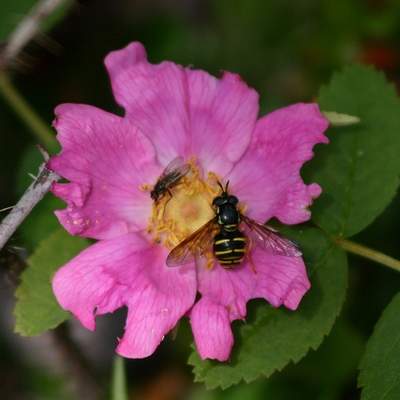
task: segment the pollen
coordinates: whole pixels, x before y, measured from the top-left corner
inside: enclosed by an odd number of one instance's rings
[[[214,197],[218,194],[217,175],[213,173],[209,173],[205,179],[202,176],[201,172],[194,159],[189,161],[190,167],[190,172],[182,178],[177,185],[170,189],[172,196],[166,192],[158,201],[153,203],[152,213],[149,222],[147,230],[156,243],[161,243],[170,250],[206,223],[215,216],[212,204]]]

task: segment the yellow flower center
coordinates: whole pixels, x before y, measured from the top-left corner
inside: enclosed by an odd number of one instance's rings
[[[207,179],[203,179],[199,169],[194,160],[190,160],[190,172],[185,176],[180,179],[179,183],[170,189],[172,196],[167,192],[157,201],[153,203],[153,207],[147,231],[153,238],[155,242],[161,243],[170,250],[214,217],[215,213],[212,206],[212,202],[214,198],[220,191],[217,185],[217,181],[218,177],[213,172],[208,173]]]

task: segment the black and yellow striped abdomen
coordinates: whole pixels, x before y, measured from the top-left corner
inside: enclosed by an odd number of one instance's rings
[[[215,258],[217,259],[222,267],[229,269],[241,263],[246,253],[246,237],[237,229],[237,225],[235,225],[235,228],[229,230],[222,228],[220,232],[215,236],[214,241],[213,250]]]

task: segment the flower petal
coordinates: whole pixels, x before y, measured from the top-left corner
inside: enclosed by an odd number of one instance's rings
[[[147,61],[145,49],[140,43],[134,42],[123,49],[112,52],[104,60],[110,75],[114,94],[118,103],[125,108],[127,117],[147,135],[155,145],[160,163],[165,166],[177,156],[188,157],[195,155],[208,171],[212,170],[221,175],[228,173],[232,166],[244,153],[255,125],[258,111],[258,94],[243,82],[237,74],[224,73],[222,79],[218,79],[203,71],[189,69],[167,61],[154,65]]]
[[[63,308],[72,312],[87,329],[95,330],[95,315],[111,312],[124,305],[128,306],[128,317],[124,335],[116,351],[125,357],[140,358],[151,355],[162,340],[165,334],[174,327],[177,322],[194,303],[196,291],[196,279],[193,265],[178,269],[166,268],[165,263],[165,251],[159,247],[155,247],[138,234],[131,233],[114,239],[101,241],[85,250],[58,271],[53,280],[53,289],[57,299]]]
[[[234,340],[230,324],[229,312],[227,308],[205,298],[195,304],[190,314],[190,319],[198,353],[202,359],[210,358],[225,362],[229,357]]]
[[[296,224],[310,219],[310,211],[306,208],[311,205],[312,199],[318,197],[321,191],[320,187],[316,184],[305,185],[300,174],[300,170],[304,163],[312,158],[313,154],[312,147],[318,143],[327,143],[329,139],[322,133],[328,128],[328,122],[321,114],[316,104],[298,104],[280,109],[269,114],[258,121],[250,145],[242,159],[237,163],[228,177],[232,192],[247,205],[246,214],[250,217],[260,222],[268,221],[271,217],[276,217],[285,224]]]
[[[192,151],[206,170],[215,172],[222,176],[229,172],[234,164],[244,153],[250,141],[251,135],[254,129],[258,112],[258,95],[256,91],[248,87],[237,74],[225,72],[220,80],[203,71],[197,70],[187,70],[189,92],[191,132],[192,138]]]
[[[178,156],[188,157],[190,144],[187,83],[183,67],[170,62],[163,62],[157,65],[150,64],[147,60],[145,48],[139,42],[135,42],[122,49],[109,53],[104,62],[110,75],[113,91],[117,102],[125,109],[127,118],[140,128],[142,132],[150,138],[156,147],[159,161],[164,166]]]
[[[72,182],[67,184],[55,184],[52,189],[53,193],[67,202],[67,209],[55,212],[66,230],[72,234],[99,239],[110,238],[144,228],[150,215],[152,203],[149,194],[140,189],[141,184],[155,182],[162,168],[155,162],[155,153],[151,142],[135,128],[121,118],[90,106],[75,104],[64,104],[56,108],[56,118],[54,125],[58,132],[58,139],[62,145],[62,152],[49,160],[49,168]]]
[[[251,298],[256,298],[261,297],[268,301],[272,306],[277,307],[283,305],[292,310],[296,310],[302,298],[311,286],[307,276],[306,268],[302,257],[291,257],[272,255],[264,251],[260,248],[255,248],[251,255],[255,270],[254,274],[256,281],[256,287]]]
[[[178,268],[167,268],[165,264],[166,253],[163,251],[156,264],[154,264],[138,278],[138,282],[132,288],[127,301],[128,313],[124,336],[118,345],[117,353],[125,357],[134,358],[143,358],[151,355],[167,333],[171,330],[194,303],[196,294],[196,280],[195,269],[193,265],[188,265]]]
[[[190,313],[191,324],[197,349],[201,357],[215,359],[222,361],[227,360],[232,346],[232,333],[229,326],[229,322],[238,319],[244,319],[246,315],[246,304],[250,299],[265,298],[272,306],[277,307],[283,305],[292,310],[296,309],[305,293],[309,290],[310,285],[304,263],[301,257],[289,257],[272,255],[257,246],[251,253],[251,261],[246,262],[232,270],[227,270],[216,264],[211,271],[202,266],[198,267],[198,289],[202,296],[201,300],[195,304]]]
[[[213,269],[209,270],[203,265],[198,265],[197,271],[198,277],[198,291],[202,294],[202,298],[194,306],[190,312],[190,319],[197,350],[202,358],[216,359],[223,361],[228,359],[233,342],[233,338],[230,326],[230,321],[244,318],[246,314],[246,303],[251,297],[256,287],[256,281],[253,273],[249,272],[248,267],[244,265],[229,271],[216,264]]]
[[[87,248],[57,271],[52,282],[53,290],[58,301],[63,308],[72,312],[87,329],[95,330],[95,315],[114,311],[124,304],[124,296],[126,291],[135,279],[135,270],[138,257],[143,257],[143,252],[147,251],[148,245],[138,234],[128,234],[115,239],[101,241]]]

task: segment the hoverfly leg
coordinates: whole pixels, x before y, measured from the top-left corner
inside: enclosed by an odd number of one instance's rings
[[[252,257],[251,253],[249,253],[248,256],[249,261],[250,265],[250,267],[253,273],[256,274],[257,274],[257,271],[254,263]]]
[[[247,251],[247,255],[250,266],[251,269],[254,274],[257,274],[256,266],[255,265],[252,258],[252,254],[251,250],[252,246],[252,239],[250,238],[248,238],[249,242]]]

